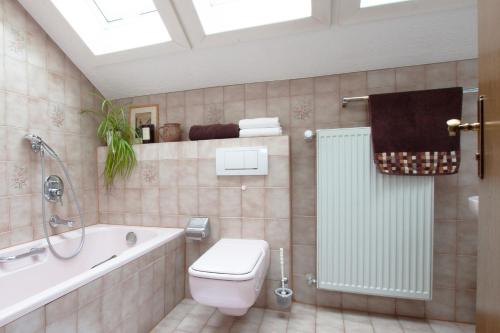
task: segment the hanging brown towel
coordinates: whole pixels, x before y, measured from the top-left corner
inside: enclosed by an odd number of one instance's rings
[[[446,121],[450,119],[461,119],[463,90],[461,87],[408,92],[369,95],[369,107],[371,120],[374,161],[379,171],[385,174],[394,175],[445,175],[457,173],[459,168],[460,160],[460,135],[449,136]]]

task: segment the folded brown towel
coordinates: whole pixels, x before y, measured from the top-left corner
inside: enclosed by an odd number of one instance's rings
[[[239,126],[235,124],[214,124],[212,125],[196,125],[191,127],[189,133],[189,139],[193,141],[200,140],[222,139],[227,138],[235,138],[239,137]]]
[[[463,88],[452,88],[407,92],[370,95],[369,100],[375,165],[383,174],[407,175],[444,175],[458,173],[460,161],[460,136],[449,137],[446,121],[450,119],[461,119]]]

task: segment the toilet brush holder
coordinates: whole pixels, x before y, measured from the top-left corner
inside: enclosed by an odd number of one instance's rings
[[[285,309],[289,307],[292,301],[293,292],[288,286],[288,279],[285,275],[284,268],[284,252],[283,248],[280,248],[280,258],[281,280],[281,287],[274,290],[277,299],[277,303],[281,308]]]
[[[275,293],[277,301],[277,304],[282,308],[288,308],[291,304],[292,300],[293,292],[291,289],[287,288],[280,287],[280,288],[275,289],[274,293]]]

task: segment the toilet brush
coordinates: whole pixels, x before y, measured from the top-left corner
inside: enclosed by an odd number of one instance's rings
[[[284,253],[283,248],[280,248],[280,257],[281,279],[281,287],[276,289],[274,292],[277,298],[277,303],[280,307],[284,308],[288,308],[290,306],[293,293],[294,292],[290,289],[286,287],[286,283],[287,279],[285,278],[284,271]]]
[[[285,289],[285,285],[284,266],[284,253],[283,248],[280,248],[280,260],[281,278],[281,295],[284,296],[286,295]]]

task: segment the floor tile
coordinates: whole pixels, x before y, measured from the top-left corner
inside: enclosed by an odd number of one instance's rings
[[[251,308],[244,316],[238,317],[227,316],[212,307],[201,305],[190,299],[186,299],[179,303],[150,333],[475,333],[475,326],[473,325],[442,321],[417,319],[408,317],[401,317],[354,311],[344,311],[334,308],[318,307],[297,303],[293,303],[289,313],[267,309]]]

